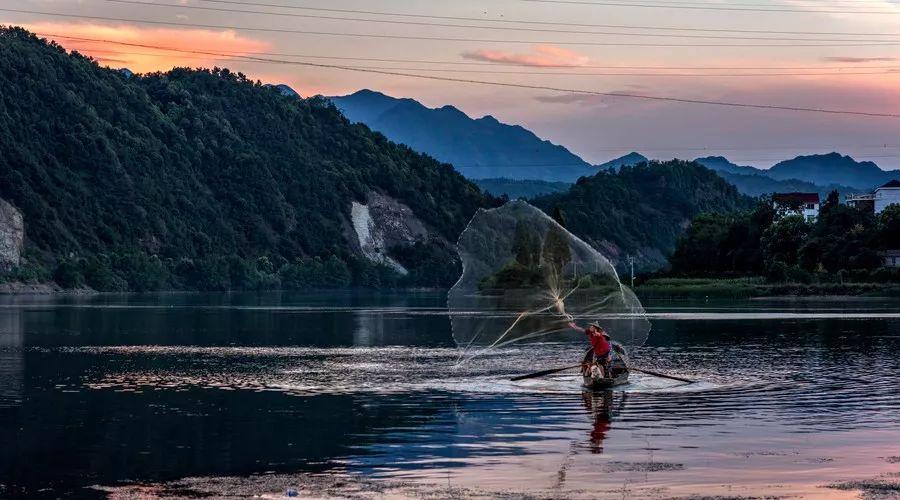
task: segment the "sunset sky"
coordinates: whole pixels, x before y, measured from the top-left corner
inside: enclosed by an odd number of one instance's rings
[[[431,107],[452,104],[474,117],[490,114],[505,122],[519,124],[597,164],[635,149],[653,158],[689,158],[719,153],[739,163],[765,167],[798,154],[837,151],[890,168],[900,168],[900,119],[751,109],[582,95],[558,90],[519,89],[365,73],[284,63],[296,61],[538,86],[784,106],[842,109],[881,113],[900,113],[900,3],[877,0],[577,0],[557,2],[518,0],[457,0],[453,2],[395,0],[0,0],[0,23],[21,25],[100,60],[103,64],[143,72],[182,66],[226,66],[265,82],[286,83],[305,96],[346,94],[364,88],[416,99]],[[256,61],[197,52],[250,56],[270,60]],[[155,46],[194,52],[173,52]]]

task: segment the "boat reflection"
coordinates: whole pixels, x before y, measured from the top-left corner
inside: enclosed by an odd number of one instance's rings
[[[584,407],[591,416],[592,427],[589,433],[589,448],[592,454],[603,454],[603,444],[611,429],[614,416],[619,414],[623,408],[628,395],[624,392],[616,393],[612,391],[582,391],[582,400]]]

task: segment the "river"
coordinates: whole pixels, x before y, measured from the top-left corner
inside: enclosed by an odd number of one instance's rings
[[[442,293],[343,293],[184,294],[12,297],[0,300],[0,497],[26,495],[57,497],[245,495],[279,496],[498,496],[638,498],[770,496],[816,498],[895,497],[900,495],[900,301],[893,299],[805,299],[721,301],[655,301],[644,304],[653,326],[648,343],[631,353],[634,365],[696,379],[693,385],[633,373],[631,383],[611,393],[581,393],[575,373],[510,383],[509,376],[577,362],[582,344],[543,342],[506,347],[459,364]]]

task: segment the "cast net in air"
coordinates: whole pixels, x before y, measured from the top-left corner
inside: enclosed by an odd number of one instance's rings
[[[640,302],[631,290],[622,284],[614,267],[607,258],[538,209],[523,201],[510,201],[501,207],[477,212],[459,239],[458,248],[463,264],[463,275],[450,291],[448,301],[454,339],[462,351],[462,361],[489,350],[522,341],[584,341],[584,336],[568,327],[571,320],[582,326],[597,321],[610,335],[612,340],[628,348],[643,345],[649,334],[650,326]]]

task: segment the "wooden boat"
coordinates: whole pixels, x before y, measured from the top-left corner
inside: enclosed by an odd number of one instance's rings
[[[584,388],[590,390],[603,390],[625,384],[628,382],[630,372],[626,353],[624,347],[617,343],[612,343],[612,358],[609,373],[602,373],[602,369],[593,369],[589,371],[582,370],[583,384]],[[584,359],[588,360],[592,358],[590,349]]]

